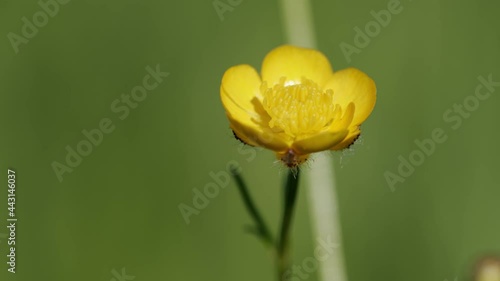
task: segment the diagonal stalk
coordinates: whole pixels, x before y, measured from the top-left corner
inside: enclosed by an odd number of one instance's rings
[[[241,175],[234,166],[231,169],[231,173],[236,182],[241,196],[243,200],[244,204],[255,223],[254,229],[253,233],[257,235],[257,237],[261,239],[266,246],[272,246],[274,242],[273,238],[264,220],[260,214],[255,204]]]

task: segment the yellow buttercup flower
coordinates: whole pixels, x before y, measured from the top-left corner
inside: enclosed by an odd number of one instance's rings
[[[295,167],[307,160],[311,153],[327,150],[341,150],[352,144],[360,134],[360,125],[370,114],[375,104],[376,96],[376,87],[374,81],[358,69],[350,68],[334,72],[327,58],[320,51],[286,45],[275,48],[266,55],[262,64],[261,75],[250,65],[239,65],[229,68],[223,75],[220,91],[221,99],[234,134],[240,140],[249,145],[263,147],[274,151],[279,159],[289,167]]]

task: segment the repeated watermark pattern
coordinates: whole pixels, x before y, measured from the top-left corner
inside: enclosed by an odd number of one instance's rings
[[[72,173],[82,162],[84,158],[89,156],[97,146],[101,144],[104,139],[105,135],[112,133],[117,128],[111,118],[105,117],[100,120],[96,128],[89,130],[85,129],[81,131],[82,135],[82,139],[73,146],[69,145],[65,145],[66,155],[64,161],[60,162],[56,161],[51,162],[51,166],[59,182],[63,182],[63,175],[66,173]],[[126,94],[122,93],[120,97],[111,102],[110,109],[117,119],[122,121],[129,117],[131,111],[139,106],[139,104],[147,98],[149,94],[159,86],[170,73],[161,71],[159,63],[154,68],[150,66],[145,67],[147,73],[142,80],[142,84],[132,88],[130,94]]]
[[[228,12],[233,12],[237,6],[238,6],[244,1],[242,0],[214,0],[212,3],[213,7],[219,18],[221,22],[225,20],[224,14]]]
[[[318,270],[320,264],[330,258],[334,253],[341,245],[332,241],[331,235],[327,235],[326,239],[320,238],[317,239],[317,245],[314,251],[312,256],[307,257],[303,259],[301,263],[294,264],[284,273],[283,280],[294,280],[292,281],[308,280],[312,274]]]
[[[38,34],[39,30],[47,25],[50,19],[55,17],[60,11],[62,6],[70,2],[70,0],[41,0],[37,2],[41,9],[32,15],[31,19],[24,17],[21,18],[23,25],[19,34],[12,32],[7,33],[7,37],[10,42],[15,54],[19,54],[19,48],[21,44],[28,44],[30,40],[34,38]]]
[[[422,139],[415,139],[414,143],[416,147],[406,157],[399,155],[397,159],[399,163],[395,171],[387,170],[384,173],[384,177],[391,191],[394,192],[397,184],[405,182],[415,171],[415,168],[421,166],[428,158],[434,154],[438,146],[446,142],[450,138],[443,127],[436,127],[431,131],[430,136]],[[469,95],[464,98],[462,102],[454,104],[443,112],[442,117],[443,121],[454,131],[460,129],[465,119],[470,118],[475,111],[479,108],[480,104],[490,98],[495,91],[495,87],[500,87],[500,82],[493,81],[493,75],[489,74],[486,78],[482,76],[477,77],[479,82],[475,88],[474,94]]]
[[[130,281],[135,279],[136,277],[131,275],[127,275],[126,270],[125,268],[121,268],[121,270],[119,273],[116,269],[112,268],[111,272],[113,276],[110,280],[111,281]]]
[[[233,169],[240,173],[242,168],[239,162],[235,160],[231,160],[226,163],[225,169],[217,172],[210,171],[208,174],[210,181],[204,185],[203,189],[192,188],[193,196],[189,203],[179,203],[178,208],[182,217],[186,224],[190,224],[192,215],[199,215],[201,211],[208,207],[211,201],[219,195],[221,190],[226,188],[230,181],[231,170]],[[248,163],[252,161],[256,158],[257,151],[263,150],[259,147],[253,147],[240,143],[238,150],[239,155],[248,155],[245,159]]]
[[[352,59],[350,58],[354,54],[359,54],[370,45],[372,39],[379,35],[383,28],[386,28],[390,24],[393,17],[401,13],[404,8],[399,0],[390,0],[387,4],[387,9],[383,9],[378,12],[374,10],[370,11],[370,14],[373,19],[369,21],[364,25],[363,29],[358,26],[354,27],[355,34],[353,38],[353,45],[342,41],[339,46],[347,62],[350,63]]]

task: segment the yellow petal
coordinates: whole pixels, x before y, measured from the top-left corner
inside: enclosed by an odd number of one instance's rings
[[[244,113],[257,120],[260,118],[259,113],[257,110],[256,103],[260,105],[260,89],[261,81],[260,77],[255,69],[248,65],[239,65],[230,68],[224,73],[221,84],[221,89],[220,93],[222,102],[227,112],[234,116]]]
[[[348,134],[343,141],[329,149],[334,150],[340,150],[344,149],[348,147],[356,141],[360,134],[360,130],[359,127],[358,127],[350,129]]]
[[[220,93],[221,99],[232,128],[240,139],[246,143],[255,146],[257,145],[252,136],[248,136],[241,131],[256,131],[260,131],[257,121],[260,117],[252,102],[256,98],[261,82],[260,78],[255,69],[248,65],[239,65],[229,68],[224,74],[221,84]],[[248,128],[244,130],[243,127]]]
[[[228,114],[227,116],[230,122],[230,126],[231,128],[237,136],[239,138],[244,142],[250,145],[255,146],[259,146],[278,152],[286,151],[290,146],[289,141],[286,135],[282,134],[275,133],[268,128],[246,124],[232,117]]]
[[[340,128],[344,129],[348,129],[348,133],[346,137],[339,143],[328,149],[333,150],[341,150],[349,146],[359,137],[360,131],[358,125],[353,125],[352,122],[356,109],[354,103],[351,102],[347,107],[343,116],[339,121],[335,122],[331,125],[330,130],[336,131]]]
[[[276,48],[267,54],[263,62],[261,72],[263,81],[267,81],[268,85],[271,87],[279,82],[281,77],[286,77],[287,81],[301,82],[302,78],[306,78],[312,80],[320,87],[322,87],[332,75],[332,68],[328,60],[321,52],[311,49],[297,47],[288,45],[284,45]]]
[[[298,153],[303,154],[308,154],[321,151],[326,150],[336,145],[342,141],[348,134],[348,130],[344,129],[336,132],[332,132],[328,131],[315,135],[311,137],[294,142],[291,148]]]
[[[353,117],[355,111],[355,107],[353,103],[349,103],[345,109],[343,115],[339,119],[334,121],[329,127],[322,132],[318,133],[315,135],[308,135],[302,136],[296,140],[292,146],[297,151],[303,154],[307,152],[307,154],[324,150],[329,149],[334,146],[339,144],[347,136],[349,131],[348,129]]]
[[[352,125],[360,125],[371,113],[375,104],[376,98],[376,86],[373,80],[360,70],[353,68],[349,68],[335,72],[331,78],[324,87],[324,89],[332,89],[334,93],[333,98],[333,102],[342,106],[343,108],[353,101],[356,109],[352,123]]]
[[[342,117],[338,120],[334,120],[328,129],[330,131],[334,131],[347,130],[350,126],[353,120],[355,112],[356,112],[354,103],[350,102],[347,106],[348,107],[341,108],[344,112]]]
[[[261,81],[259,76],[255,69],[248,65],[238,65],[227,70],[222,79],[220,93],[221,99],[230,123],[231,128],[240,139],[249,145],[260,146],[276,151],[283,151],[288,147],[287,140],[281,134],[277,134],[271,131],[263,122],[269,118],[261,105],[260,89]]]

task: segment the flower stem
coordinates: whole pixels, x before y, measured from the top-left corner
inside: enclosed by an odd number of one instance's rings
[[[288,173],[284,188],[284,208],[279,238],[277,242],[277,258],[278,274],[279,280],[283,281],[287,280],[286,271],[289,265],[289,257],[288,259],[290,228],[295,204],[298,190],[298,185],[300,172],[298,169],[297,171],[289,170]]]
[[[244,204],[255,223],[255,225],[252,229],[252,232],[257,235],[257,237],[261,239],[266,246],[273,246],[274,240],[264,220],[255,205],[241,174],[237,170],[235,167],[231,167],[231,173],[237,184],[239,191],[244,202]]]
[[[334,243],[341,244],[340,220],[337,211],[336,190],[334,174],[334,168],[329,157],[324,153],[320,153],[311,166],[311,171],[307,178],[308,183],[309,203],[310,212],[314,235],[318,239],[332,239]],[[316,42],[312,18],[311,5],[312,0],[280,0],[283,16],[283,22],[288,43],[298,46],[310,48],[316,48]],[[347,281],[344,266],[343,254],[341,249],[335,249],[332,255],[320,263],[320,269],[319,280],[324,280]]]
[[[311,171],[307,174],[309,207],[314,236],[319,240],[326,240],[337,245],[342,245],[341,233],[341,229],[336,192],[335,175],[331,157],[327,152],[318,153],[311,166]],[[347,281],[344,263],[343,253],[341,247],[335,247],[325,259],[320,264],[320,270],[318,276],[318,280],[326,280]]]
[[[315,43],[316,42],[312,17],[310,0],[280,0],[282,9],[282,16],[287,40],[290,44],[308,48],[316,48]]]

